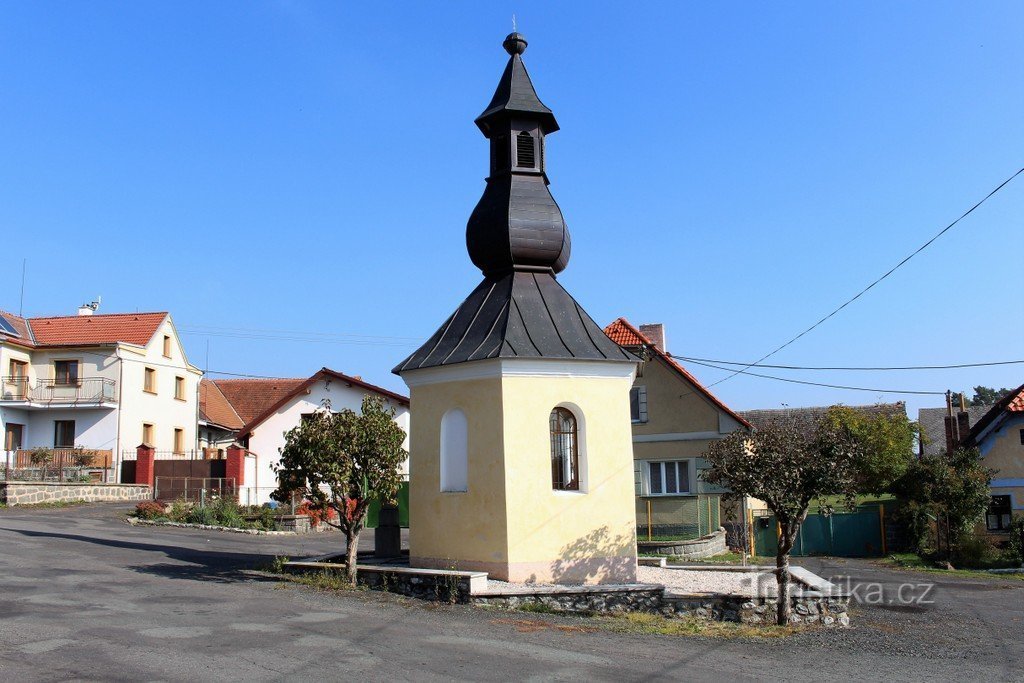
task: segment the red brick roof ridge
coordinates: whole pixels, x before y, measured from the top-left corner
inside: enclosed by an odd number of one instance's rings
[[[638,345],[620,342],[616,337],[627,338],[620,329],[615,329],[616,324],[623,327],[627,333],[634,336],[641,344],[646,346],[678,373],[690,382],[702,393],[717,406],[746,427],[754,428],[749,422],[729,407],[716,396],[695,377],[665,351],[657,348],[647,337],[623,317],[617,319],[603,330],[612,340],[621,345]]]
[[[980,435],[988,426],[1005,412],[1024,412],[1024,383],[1001,399],[983,416],[971,427],[967,441],[967,445],[977,445],[977,440]]]

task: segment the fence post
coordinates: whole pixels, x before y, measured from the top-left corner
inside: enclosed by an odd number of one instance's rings
[[[151,446],[147,444],[142,444],[137,447],[135,482],[137,484],[145,484],[153,487],[155,483],[154,479],[155,457],[155,449]]]
[[[241,500],[241,493],[240,489],[244,484],[244,473],[246,449],[239,444],[233,443],[228,447],[225,468],[225,479],[234,479],[234,489],[236,500]]]

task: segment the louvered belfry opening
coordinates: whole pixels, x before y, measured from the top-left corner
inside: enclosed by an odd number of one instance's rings
[[[517,146],[516,144],[517,154],[516,166],[522,168],[536,168],[536,163],[535,142],[533,137],[528,131],[522,131],[516,136]]]

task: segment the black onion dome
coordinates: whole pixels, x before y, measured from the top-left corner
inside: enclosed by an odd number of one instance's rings
[[[545,271],[557,274],[566,267],[570,254],[570,237],[562,214],[548,187],[544,156],[544,136],[559,129],[552,111],[539,100],[521,57],[528,44],[522,34],[512,33],[502,43],[510,58],[489,106],[475,121],[491,144],[491,172],[484,192],[469,220],[466,233],[467,249],[473,262],[487,276],[499,276],[513,270]]]

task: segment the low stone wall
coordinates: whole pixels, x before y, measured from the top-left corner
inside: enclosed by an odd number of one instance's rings
[[[579,613],[608,613],[635,612],[658,613],[669,618],[689,617],[713,621],[726,621],[750,624],[770,624],[775,623],[776,599],[723,594],[677,595],[669,593],[659,586],[606,586],[585,590],[581,587],[556,588],[532,593],[485,594],[472,596],[472,603],[516,609],[528,605],[539,605],[556,612]],[[820,624],[824,626],[848,626],[850,621],[847,613],[848,597],[828,597],[815,592],[795,591],[790,601],[792,605],[791,624]]]
[[[472,594],[480,591],[482,586],[486,587],[487,573],[478,572],[420,569],[367,565],[357,565],[358,583],[367,587],[426,600],[464,604],[472,601]],[[304,562],[298,561],[285,563],[284,571],[288,573],[314,573],[325,572],[345,573],[346,564],[329,562]]]
[[[0,501],[10,506],[54,502],[138,502],[152,499],[152,490],[148,485],[44,482],[28,482],[9,481],[0,483]]]
[[[722,528],[717,531],[701,538],[687,541],[646,541],[638,539],[638,551],[643,554],[671,555],[689,559],[700,559],[727,552],[726,537],[726,530]]]
[[[731,595],[716,595],[712,596],[696,595],[690,596],[665,594],[659,611],[667,617],[692,617],[711,620],[739,622],[749,624],[774,624],[777,604],[777,598],[755,598]],[[828,597],[810,592],[800,592],[791,597],[792,610],[790,620],[794,624],[820,624],[826,626],[849,626],[848,597]]]

